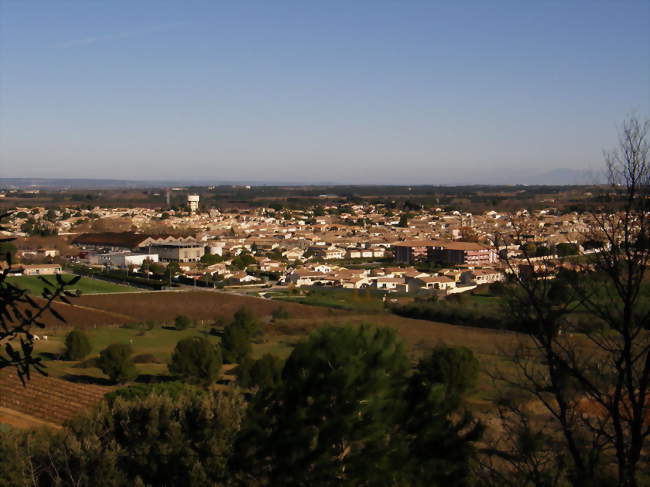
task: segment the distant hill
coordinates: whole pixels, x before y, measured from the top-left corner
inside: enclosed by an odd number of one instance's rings
[[[366,184],[352,183],[344,181],[319,182],[315,181],[308,182],[264,181],[245,180],[239,181],[222,181],[206,179],[184,180],[130,180],[108,179],[58,178],[0,178],[0,189],[114,189],[147,188],[236,185],[273,186],[327,186],[327,187],[352,185],[357,186],[403,186],[408,184],[382,183],[370,182]],[[536,174],[532,174],[527,170],[497,170],[488,176],[468,176],[432,181],[433,184],[441,184],[447,186],[484,185],[488,186],[511,185],[547,185],[560,186],[604,184],[606,180],[605,174],[601,172],[563,168],[559,168]],[[411,184],[427,184],[422,180]]]
[[[552,170],[531,178],[530,182],[523,184],[560,185],[585,185],[602,184],[606,183],[606,175],[601,172],[561,168]]]

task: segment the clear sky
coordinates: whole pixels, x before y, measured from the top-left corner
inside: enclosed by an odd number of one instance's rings
[[[460,1],[302,0],[298,1],[136,0],[0,0],[0,177],[62,177],[136,179],[171,179],[422,184],[494,181],[502,175],[542,173],[555,168],[601,169],[603,149],[614,146],[617,126],[631,112],[645,118],[650,112],[650,1],[598,1]]]

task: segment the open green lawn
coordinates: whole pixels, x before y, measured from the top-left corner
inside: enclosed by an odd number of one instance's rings
[[[100,370],[93,366],[83,367],[83,363],[98,357],[101,350],[113,343],[126,343],[131,345],[134,351],[133,357],[149,353],[155,357],[157,363],[140,363],[136,364],[139,374],[162,376],[168,375],[167,364],[178,341],[184,338],[192,336],[204,336],[216,344],[220,343],[220,338],[207,333],[208,327],[198,327],[181,331],[159,325],[148,331],[128,328],[106,327],[85,330],[91,341],[93,349],[87,358],[79,362],[60,360],[54,358],[63,352],[65,336],[68,330],[61,330],[60,334],[54,335],[48,335],[48,341],[40,340],[35,343],[36,350],[44,360],[48,373],[56,377],[71,376],[86,376],[96,378],[104,377]],[[267,353],[273,354],[285,358],[289,355],[295,342],[304,337],[292,336],[275,336],[267,338],[262,338],[253,342],[253,358],[256,359]]]
[[[86,360],[98,357],[100,351],[113,343],[123,343],[130,344],[134,351],[133,356],[145,354],[152,354],[158,363],[137,364],[138,371],[142,374],[167,375],[167,362],[177,342],[186,337],[197,335],[204,335],[216,344],[220,341],[218,337],[210,336],[203,330],[195,328],[180,331],[166,327],[158,326],[149,331],[127,328],[105,327],[85,330],[89,337],[93,348]],[[36,351],[40,353],[50,374],[55,376],[74,375],[85,375],[93,377],[103,377],[101,371],[94,367],[79,367],[79,362],[66,361],[53,359],[53,355],[60,355],[64,349],[65,334],[68,330],[63,331],[57,335],[48,335],[48,341],[41,340],[36,342]]]
[[[139,289],[96,279],[83,277],[74,285],[67,288],[72,291],[79,290],[83,294],[113,293],[122,292],[136,292],[140,291]],[[40,296],[46,285],[38,276],[11,276],[6,280],[17,287],[28,290],[32,294]],[[56,276],[44,276],[48,281],[56,285]],[[67,281],[74,276],[72,274],[62,274],[62,277]]]

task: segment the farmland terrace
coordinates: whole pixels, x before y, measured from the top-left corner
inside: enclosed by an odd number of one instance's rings
[[[105,393],[109,392],[114,387],[85,384],[79,384],[33,372],[26,386],[22,384],[13,368],[0,369],[0,422],[13,423],[11,416],[8,412],[3,413],[4,409],[18,412],[21,419],[26,420],[30,418],[34,419],[33,424],[38,425],[44,424],[59,425],[73,417],[80,412],[96,405],[103,399]]]

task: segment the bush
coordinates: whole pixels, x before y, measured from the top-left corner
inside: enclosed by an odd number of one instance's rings
[[[178,342],[173,353],[168,367],[170,372],[193,382],[208,384],[215,382],[219,375],[222,364],[222,359],[220,350],[205,337],[189,337]]]
[[[134,400],[117,399],[110,404],[103,404],[89,415],[75,418],[68,427],[65,437],[52,445],[67,452],[65,459],[57,455],[54,459],[56,470],[64,475],[72,470],[75,483],[65,480],[45,482],[42,485],[166,486],[200,486],[223,485],[228,478],[227,463],[245,406],[243,399],[237,391],[226,393],[211,391],[203,393],[187,390],[174,395],[149,393]],[[41,465],[49,467],[50,463],[46,457]]]
[[[180,315],[175,318],[175,328],[180,331],[185,330],[188,328],[192,327],[194,324],[193,320],[189,317],[185,315]]]
[[[80,360],[86,357],[91,352],[92,348],[90,340],[84,332],[80,330],[74,330],[67,334],[65,341],[65,358],[68,360]]]
[[[150,395],[165,395],[175,399],[182,395],[190,393],[196,395],[200,395],[203,391],[192,385],[177,381],[148,384],[137,384],[115,390],[109,393],[104,396],[110,406],[112,406],[116,399],[120,398],[127,401],[141,400]]]
[[[131,346],[127,344],[111,344],[105,349],[101,351],[98,361],[98,366],[114,383],[123,383],[132,379],[137,375],[137,371],[131,357],[133,351]]]
[[[517,330],[518,328],[516,324],[510,322],[505,318],[497,314],[470,309],[447,299],[447,300],[435,302],[416,302],[400,306],[392,306],[391,309],[395,314],[411,318],[442,322],[456,325],[471,326],[483,328],[504,329],[510,329]]]

